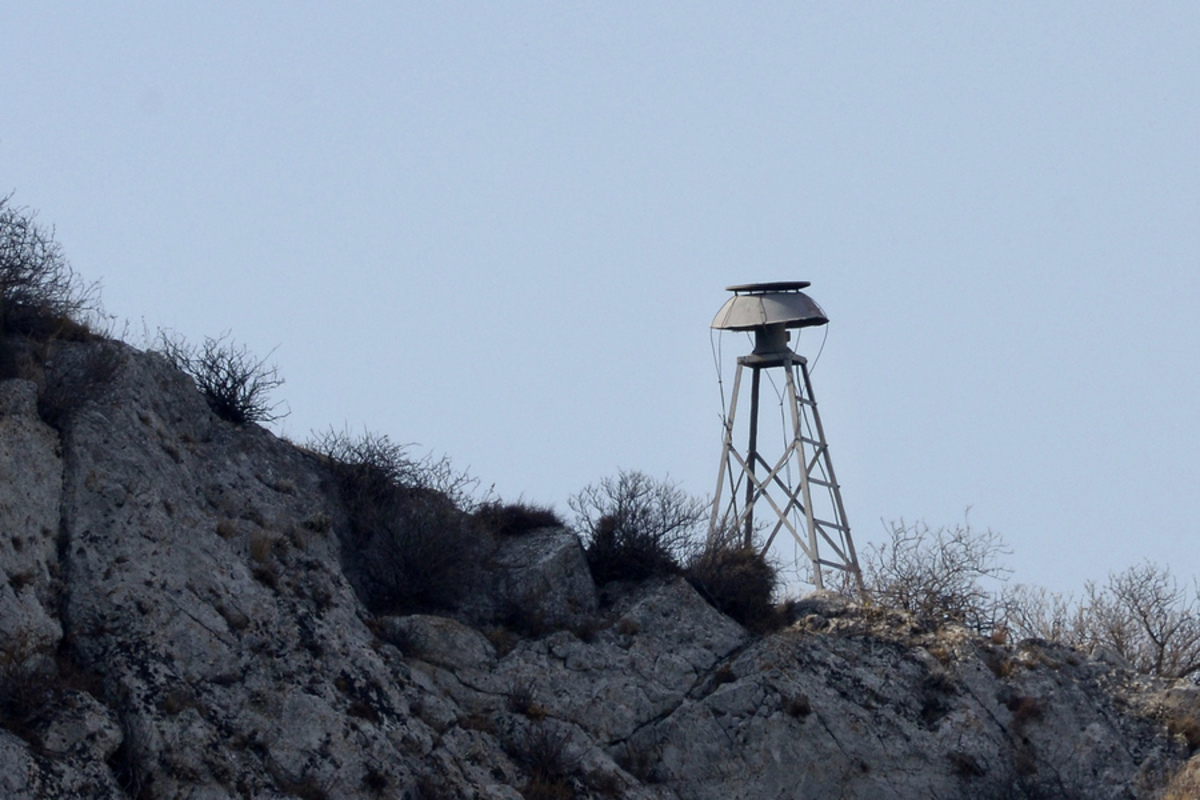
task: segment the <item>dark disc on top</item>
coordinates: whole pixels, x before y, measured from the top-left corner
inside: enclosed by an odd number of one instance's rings
[[[782,282],[772,282],[745,284],[735,285],[726,287],[727,291],[746,293],[757,293],[776,292],[797,291],[805,288],[811,285],[811,282],[805,281],[786,281]]]

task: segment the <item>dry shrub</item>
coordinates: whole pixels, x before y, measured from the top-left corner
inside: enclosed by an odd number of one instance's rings
[[[1200,745],[1200,720],[1195,715],[1175,712],[1166,718],[1166,726],[1171,736],[1181,736],[1187,743],[1190,751],[1195,751]]]
[[[506,748],[512,758],[528,774],[529,779],[522,793],[526,800],[567,800],[575,796],[571,777],[578,771],[580,758],[569,754],[572,737],[569,729],[543,724],[529,726],[526,731]]]
[[[280,791],[300,800],[330,800],[334,796],[332,789],[335,782],[334,778],[321,778],[315,771],[307,769],[300,775],[294,775],[290,773],[271,759],[268,759],[268,770]]]
[[[534,720],[540,720],[546,717],[546,710],[535,702],[535,690],[532,681],[514,683],[510,688],[508,695],[507,704],[510,711]]]
[[[693,547],[699,524],[707,515],[707,504],[691,496],[669,481],[655,479],[637,471],[621,471],[616,478],[606,478],[594,485],[589,485],[568,501],[576,516],[576,523],[586,542],[586,555],[595,581],[601,584],[615,580],[642,580],[656,576],[677,574],[680,570],[680,559]]]
[[[45,381],[38,400],[38,411],[41,418],[53,427],[61,429],[69,417],[100,398],[103,392],[112,382],[123,361],[122,345],[112,342],[92,342],[94,343],[65,345],[53,343],[47,346],[47,360],[52,362],[52,366],[48,364],[45,373]]]
[[[1005,595],[1007,622],[1016,635],[1054,641],[1085,651],[1103,647],[1121,656],[1136,670],[1145,674],[1176,678],[1200,676],[1200,589],[1181,586],[1168,567],[1146,562],[1109,575],[1106,585],[1087,582],[1079,599],[1020,584]]]
[[[464,513],[444,496],[431,490],[408,490],[397,494],[393,501],[391,514],[386,524],[374,530],[366,541],[363,555],[371,608],[388,611],[445,609],[456,607],[463,596],[474,585],[484,544]]]
[[[437,458],[431,455],[414,459],[409,453],[411,445],[393,443],[387,435],[366,431],[357,435],[344,431],[331,430],[316,435],[307,446],[326,458],[334,468],[344,500],[357,504],[377,505],[397,488],[428,489],[446,496],[455,505],[468,510],[475,506],[471,496],[478,484],[477,480],[455,469],[448,457]]]
[[[249,541],[250,554],[254,562],[258,564],[264,564],[270,559],[277,539],[266,531],[256,530],[251,534]]]
[[[966,778],[977,778],[986,775],[987,770],[976,757],[966,752],[956,750],[946,754],[956,775]]]
[[[490,544],[461,505],[469,502],[467,487],[474,485],[469,478],[452,470],[447,459],[411,460],[405,446],[395,445],[385,436],[372,434],[356,437],[331,431],[311,445],[328,460],[350,523],[342,538],[342,553],[348,577],[365,605],[375,613],[398,613],[457,608],[465,593],[471,590],[490,553]]]
[[[482,712],[473,712],[458,720],[459,724],[462,728],[492,735],[496,735],[498,731],[498,727],[493,716]]]
[[[547,527],[561,527],[562,522],[551,508],[521,503],[502,503],[495,501],[482,504],[474,513],[475,520],[484,529],[496,535],[505,536],[516,536]]]
[[[711,605],[752,631],[764,633],[777,629],[786,623],[786,615],[772,603],[777,581],[776,571],[763,554],[753,548],[742,545],[737,536],[717,537],[688,561],[684,571],[685,578]]]
[[[993,630],[1003,615],[1004,602],[989,585],[1004,581],[1011,571],[1003,565],[1001,558],[1011,553],[998,533],[972,529],[968,523],[934,530],[924,523],[908,524],[902,521],[891,524],[889,543],[867,546],[863,563],[863,576],[868,594],[882,606],[915,613],[934,620],[957,622],[983,634]]]
[[[36,213],[26,208],[13,206],[10,196],[0,197],[0,332],[17,333],[39,339],[83,340],[92,337],[85,318],[98,310],[98,286],[83,284],[68,263],[52,229],[46,229],[35,222]]]
[[[1012,714],[1012,726],[1014,730],[1022,730],[1028,723],[1042,719],[1045,707],[1042,701],[1035,697],[1020,695],[1014,695],[1007,700],[1006,705]]]
[[[269,394],[284,383],[276,366],[267,363],[267,358],[257,358],[244,346],[235,345],[226,332],[217,337],[206,337],[201,345],[190,344],[180,336],[160,331],[158,349],[175,367],[190,376],[214,413],[219,417],[236,425],[271,422],[286,416],[287,411],[280,411],[280,403],[270,401]]]
[[[586,782],[589,788],[601,796],[611,798],[618,798],[622,796],[622,790],[623,782],[617,773],[599,770],[595,770],[586,776]]]
[[[0,726],[36,745],[38,744],[36,730],[39,717],[47,711],[62,704],[64,696],[71,692],[82,692],[99,698],[104,693],[100,676],[80,665],[66,640],[60,642],[57,652],[39,651],[27,635],[17,635],[0,653]]]
[[[629,580],[640,581],[654,576],[675,574],[679,569],[679,564],[674,554],[652,535],[648,535],[617,516],[603,516],[592,533],[586,549],[586,556],[595,582],[602,584],[615,580]]]
[[[707,521],[708,503],[690,495],[671,482],[651,478],[640,472],[621,471],[616,478],[606,478],[584,489],[568,501],[586,545],[586,555],[593,578],[599,585],[616,580],[644,580],[652,577],[682,574],[710,604],[755,632],[768,632],[782,626],[787,620],[772,602],[776,584],[776,571],[763,554],[743,545],[737,533],[718,534],[701,547],[703,522]]]
[[[808,716],[812,711],[811,702],[807,694],[803,692],[798,692],[790,698],[789,698],[785,705],[785,709],[788,714],[795,718],[802,718]]]
[[[729,664],[724,664],[713,673],[713,683],[718,686],[737,681],[737,675]]]
[[[626,636],[631,636],[636,635],[641,632],[641,625],[634,619],[627,617],[621,617],[615,624],[614,629],[619,635]]]
[[[446,778],[440,775],[424,774],[417,777],[415,785],[416,800],[456,800],[460,796],[449,783]]]
[[[494,647],[498,657],[502,658],[512,652],[520,641],[519,634],[502,625],[488,627],[484,629],[484,635]]]
[[[661,758],[661,749],[657,747],[636,746],[627,741],[616,759],[619,766],[644,784],[653,784],[661,782],[661,776],[658,769]]]

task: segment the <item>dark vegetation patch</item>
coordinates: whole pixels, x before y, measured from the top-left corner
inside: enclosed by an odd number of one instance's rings
[[[94,400],[111,379],[121,361],[118,345],[110,342],[101,347],[71,348],[70,344],[104,339],[93,331],[89,323],[99,316],[99,293],[97,284],[84,284],[71,267],[51,229],[38,224],[35,211],[13,205],[10,196],[0,197],[0,379],[17,378],[35,381],[39,389],[39,412],[49,424],[59,428],[68,414]]]
[[[1194,714],[1189,714],[1174,712],[1167,716],[1165,721],[1168,732],[1175,736],[1181,736],[1186,742],[1190,752],[1196,751],[1200,746],[1200,722]]]
[[[811,703],[807,694],[803,692],[798,692],[788,699],[785,705],[785,709],[788,714],[795,718],[803,718],[809,715],[812,711]]]
[[[0,333],[21,335],[40,341],[52,340],[83,341],[94,337],[85,320],[98,309],[98,286],[84,284],[70,266],[52,229],[37,224],[35,211],[13,205],[10,196],[0,197]]]
[[[960,751],[951,751],[947,757],[955,774],[965,778],[973,778],[986,776],[987,769],[973,755]]]
[[[546,715],[546,710],[535,702],[535,691],[534,684],[530,681],[513,683],[509,690],[507,702],[509,710],[533,720],[542,720]]]
[[[707,546],[688,562],[684,572],[688,581],[709,603],[747,628],[758,633],[767,633],[783,627],[787,621],[787,613],[772,602],[777,582],[776,570],[757,549],[740,545],[734,540],[726,537]]]
[[[746,543],[739,532],[707,530],[709,503],[688,494],[670,481],[657,480],[639,472],[621,472],[614,478],[607,478],[587,488],[569,500],[585,543],[586,556],[594,579],[600,585],[614,581],[641,581],[655,577],[682,575],[711,605],[753,631],[763,633],[779,629],[788,622],[788,614],[773,603],[777,582],[777,572],[761,552]]]
[[[562,527],[562,522],[551,508],[521,503],[504,503],[493,501],[481,505],[474,513],[474,519],[482,528],[497,536],[516,536],[547,527]]]
[[[80,665],[70,645],[65,640],[53,654],[40,654],[23,641],[9,641],[4,651],[0,653],[0,726],[36,747],[40,747],[37,730],[39,723],[47,712],[61,706],[66,696],[73,692],[85,693],[97,698],[104,696],[102,681],[98,674]]]
[[[576,796],[572,783],[573,776],[578,772],[580,759],[569,753],[572,737],[569,730],[544,724],[530,726],[506,745],[506,751],[529,777],[522,791],[525,800],[568,800]]]
[[[672,483],[651,478],[643,473],[622,471],[616,478],[604,478],[597,484],[586,487],[570,500],[585,542],[585,552],[594,580],[599,584],[617,580],[638,581],[653,577],[678,574],[681,570],[680,558],[694,543],[698,526],[705,516],[705,505]]]
[[[368,433],[358,437],[332,431],[319,438],[310,446],[327,459],[350,524],[342,536],[341,551],[346,572],[361,600],[373,613],[405,613],[454,609],[478,583],[478,577],[492,553],[491,541],[462,506],[469,504],[467,489],[474,483],[451,469],[447,460],[411,459],[405,446],[393,444],[387,436]]]

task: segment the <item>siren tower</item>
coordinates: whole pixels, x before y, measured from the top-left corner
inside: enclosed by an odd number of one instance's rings
[[[789,348],[790,330],[825,325],[829,322],[822,309],[801,290],[809,285],[806,281],[747,284],[726,287],[734,293],[715,316],[711,329],[754,332],[754,348],[751,354],[739,357],[728,409],[723,411],[724,441],[710,521],[709,539],[735,531],[749,548],[762,528],[761,552],[765,554],[782,531],[791,536],[812,567],[811,582],[819,589],[824,588],[825,570],[841,570],[861,593],[862,578],[809,375],[807,359]],[[763,374],[782,376],[783,441],[774,448],[759,436],[760,391]],[[740,427],[734,427],[744,371],[750,370],[750,407],[748,420]],[[756,509],[766,509],[756,521]]]

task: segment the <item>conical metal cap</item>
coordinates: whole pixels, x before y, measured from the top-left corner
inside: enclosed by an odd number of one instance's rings
[[[800,290],[810,285],[808,281],[734,285],[726,288],[736,293],[719,310],[710,327],[716,329],[743,331],[755,330],[781,324],[786,328],[798,328],[828,324],[828,319],[818,304]]]

